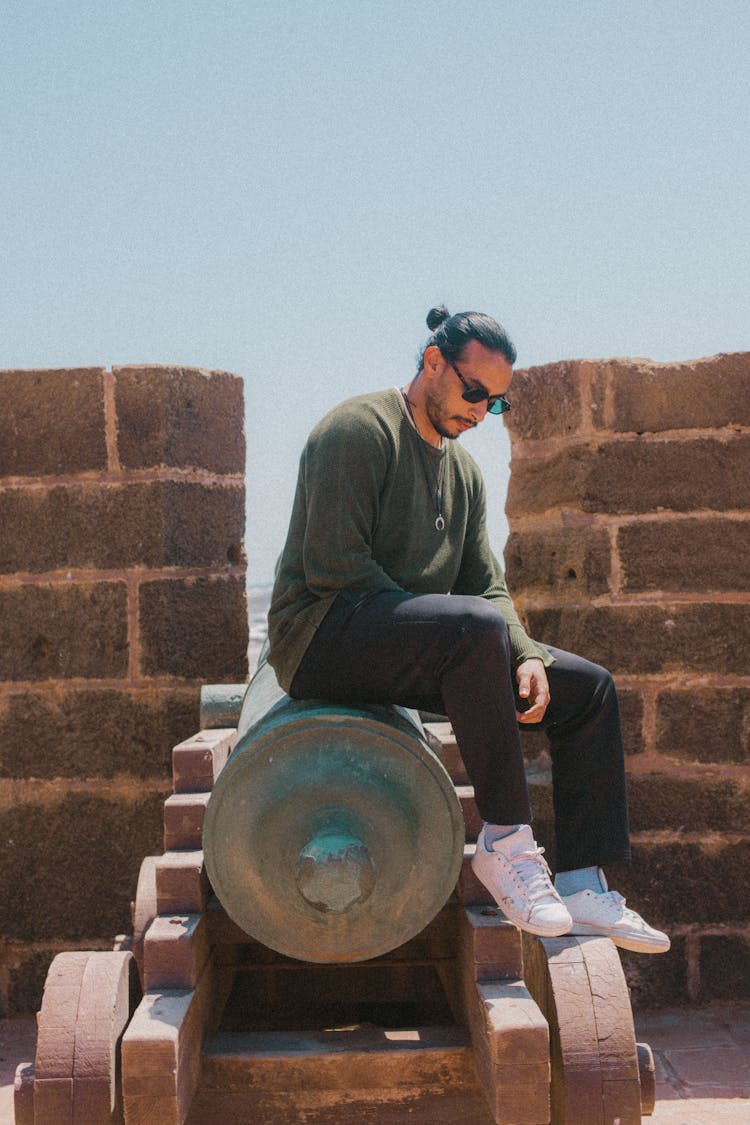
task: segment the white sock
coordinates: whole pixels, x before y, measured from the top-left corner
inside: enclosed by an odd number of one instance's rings
[[[513,825],[498,825],[484,822],[484,837],[488,848],[491,848],[496,841],[512,834],[522,826],[517,824]]]
[[[606,888],[600,866],[593,866],[584,868],[558,872],[555,877],[555,888],[562,897],[569,896],[584,890],[590,890],[598,894],[605,892]]]

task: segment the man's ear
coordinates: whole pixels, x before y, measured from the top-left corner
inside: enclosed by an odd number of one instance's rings
[[[435,345],[430,345],[425,350],[423,360],[423,365],[425,372],[428,376],[434,376],[437,372],[438,367],[443,362],[443,357],[439,348]]]

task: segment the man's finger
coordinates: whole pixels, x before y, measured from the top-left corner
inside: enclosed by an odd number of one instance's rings
[[[547,700],[534,703],[526,712],[517,712],[517,718],[520,723],[536,723],[541,721],[546,710],[547,704]]]

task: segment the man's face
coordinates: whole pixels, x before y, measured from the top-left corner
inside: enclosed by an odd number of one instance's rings
[[[501,353],[489,350],[477,341],[471,340],[454,366],[460,371],[460,376],[435,346],[425,352],[425,371],[429,376],[426,389],[425,409],[430,423],[436,432],[447,439],[454,439],[483,421],[487,413],[487,399],[472,404],[461,397],[465,389],[461,376],[470,387],[479,386],[491,396],[505,394],[512,379],[512,366]]]

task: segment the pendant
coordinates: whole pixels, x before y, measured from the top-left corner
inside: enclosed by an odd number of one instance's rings
[[[445,527],[445,521],[441,513],[435,518],[435,526],[438,531],[443,531]]]

